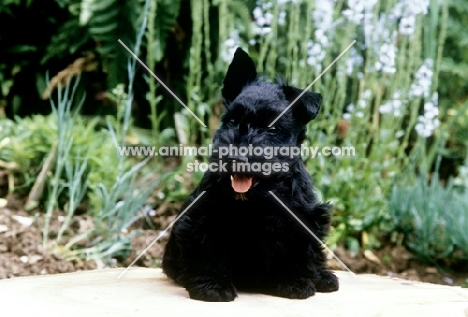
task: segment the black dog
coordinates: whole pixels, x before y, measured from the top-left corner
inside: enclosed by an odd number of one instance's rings
[[[270,190],[313,231],[318,238],[323,239],[329,227],[331,205],[318,203],[312,187],[312,181],[299,155],[255,155],[251,153],[243,155],[233,150],[228,156],[222,158],[227,171],[206,172],[199,186],[183,206],[182,211],[204,191],[204,195],[175,223],[163,257],[163,272],[187,289],[191,298],[206,301],[232,301],[237,295],[237,289],[262,293],[289,298],[304,299],[318,292],[330,292],[338,290],[338,279],[324,267],[325,256],[320,243],[271,195]],[[258,78],[253,61],[245,52],[238,48],[226,75],[222,92],[226,109],[220,129],[215,132],[213,143],[215,152],[223,147],[259,147],[263,149],[300,146],[305,137],[306,124],[317,116],[322,95],[307,91],[271,128],[267,127],[303,91],[281,82],[277,84],[265,82]],[[215,153],[212,161],[220,160]]]

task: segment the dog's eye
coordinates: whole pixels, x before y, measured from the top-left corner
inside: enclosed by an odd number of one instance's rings
[[[276,127],[272,126],[273,127],[268,127],[267,130],[268,133],[276,133],[277,131]]]
[[[236,121],[234,118],[230,118],[232,119],[229,119],[228,123],[232,125],[233,125],[237,122]]]

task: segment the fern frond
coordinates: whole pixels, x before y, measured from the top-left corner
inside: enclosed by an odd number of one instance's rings
[[[136,28],[140,21],[138,19],[142,10],[142,4],[140,1],[122,0],[92,0],[87,3],[91,16],[88,23],[90,36],[98,43],[98,52],[105,58],[103,62],[105,70],[108,74],[108,87],[114,87],[120,83],[125,83],[127,78],[126,70],[128,55],[124,48],[122,48],[118,41],[120,39],[130,48],[133,46],[136,35]]]

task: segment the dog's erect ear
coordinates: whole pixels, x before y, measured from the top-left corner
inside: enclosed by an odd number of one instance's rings
[[[320,109],[320,105],[322,97],[321,94],[312,92],[305,92],[292,106],[289,110],[293,112],[294,116],[299,120],[305,124],[317,117],[318,113]],[[285,95],[289,102],[293,102],[303,91],[303,90],[290,86],[283,86],[283,90]]]
[[[247,53],[240,48],[237,48],[233,60],[229,66],[227,73],[224,80],[224,85],[222,91],[222,95],[226,102],[228,103],[234,100],[241,92],[242,88],[254,80],[257,76],[255,65],[253,61]]]

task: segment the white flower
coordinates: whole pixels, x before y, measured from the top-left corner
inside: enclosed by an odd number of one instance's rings
[[[359,118],[363,118],[364,116],[364,112],[359,109],[358,111],[355,111],[356,109],[355,105],[351,103],[346,108],[347,112],[343,114],[343,119],[348,120],[348,121],[351,120],[353,114],[353,112],[355,116]],[[359,105],[360,108],[366,108],[361,106],[363,105]],[[364,100],[360,100],[360,102],[362,101],[366,102]]]
[[[283,9],[282,8],[279,12],[278,17],[278,24],[281,25],[285,25],[286,21],[286,11]]]
[[[348,8],[341,13],[351,22],[356,24],[360,24],[363,19],[367,16],[372,15],[373,9],[378,0],[348,0]]]
[[[322,62],[325,57],[326,53],[326,50],[322,47],[320,43],[315,43],[314,41],[310,40],[309,40],[307,44],[308,48],[308,54],[307,63],[309,66],[313,66],[317,72],[320,72],[322,68]]]
[[[428,8],[431,0],[400,0],[391,11],[390,15],[391,19],[395,21],[400,20],[399,27],[399,32],[404,35],[411,36],[414,34],[415,27],[416,23],[416,19],[418,15],[424,15],[428,13]]]
[[[356,24],[360,24],[360,23],[364,16],[362,13],[354,12],[356,11],[349,9],[347,9],[342,12],[342,13],[349,21]]]
[[[392,114],[396,117],[400,117],[402,114],[402,109],[403,102],[400,100],[389,100],[383,104],[379,107],[379,112],[382,114]]]
[[[263,27],[259,33],[261,35],[265,35],[270,33],[272,28],[270,27],[264,27],[264,29]]]
[[[257,1],[257,5],[252,12],[254,17],[253,26],[255,33],[261,36],[265,35],[271,32],[271,24],[273,20],[274,16],[270,9],[272,8],[272,3],[268,2]]]
[[[397,31],[392,30],[395,23],[396,22],[391,20],[385,13],[381,13],[378,18],[377,22],[374,22],[372,14],[366,15],[366,19],[364,25],[364,31],[366,47],[370,47],[370,44],[374,44],[374,48],[376,51],[380,48],[379,43],[383,42],[386,43],[395,43],[397,36]]]
[[[404,107],[407,104],[407,100],[401,99],[402,95],[400,91],[395,91],[392,96],[392,99],[391,99],[384,103],[379,107],[379,112],[382,114],[392,114],[396,117],[400,117],[403,115]]]
[[[408,16],[406,16],[401,18],[401,20],[399,24],[399,33],[404,35],[408,35],[409,36],[413,34],[415,29],[416,21],[416,16],[412,15]]]
[[[400,0],[395,6],[392,11],[392,12],[397,18],[412,15],[417,15],[422,14],[424,15],[428,13],[428,9],[430,4],[430,0]]]
[[[343,115],[343,119],[346,119],[344,120],[350,121],[351,119],[351,114],[349,113],[344,113]]]
[[[237,47],[241,46],[240,39],[238,31],[234,30],[230,33],[230,35],[228,39],[226,39],[226,40],[222,46],[221,55],[221,57],[224,61],[229,62],[231,61],[237,48]]]
[[[435,91],[431,97],[431,101],[433,104],[434,105],[437,107],[438,105],[438,93],[436,90],[436,93]]]
[[[418,70],[415,75],[415,80],[410,88],[409,95],[412,97],[423,97],[421,96],[427,97],[429,96],[430,90],[432,84],[433,70],[432,72],[433,64],[433,59],[426,59]]]
[[[328,37],[323,29],[318,29],[314,32],[315,38],[319,43],[320,43],[322,47],[327,47],[329,42]]]
[[[348,111],[343,114],[343,119],[350,121],[353,115],[353,113],[356,117],[360,118],[364,118],[364,112],[360,110],[365,108],[365,100],[360,99],[358,103],[359,109],[358,108],[356,112],[356,107],[355,105],[351,103],[346,107],[346,111]],[[364,102],[364,107],[362,103],[362,102]]]
[[[271,25],[271,23],[273,19],[274,15],[270,12],[266,12],[264,16],[264,18],[266,23],[263,24],[266,24]]]
[[[319,5],[312,11],[312,19],[316,27],[324,31],[324,32],[334,28],[333,17],[335,2],[334,0],[323,0],[319,2],[321,3],[315,2]]]
[[[364,59],[358,52],[354,46],[352,46],[350,50],[349,58],[346,61],[346,74],[350,76],[353,72],[354,68],[356,68],[363,65]]]
[[[424,117],[425,117],[429,119],[433,119],[438,116],[439,112],[438,111],[437,105],[436,107],[431,101],[424,104]]]
[[[255,7],[255,8],[253,11],[253,16],[257,25],[261,27],[262,26],[266,23],[266,20],[264,16],[263,17],[263,12],[261,8],[259,7]]]
[[[404,130],[400,130],[396,132],[395,135],[396,138],[400,138],[404,136],[405,135],[405,131]]]
[[[387,102],[383,104],[379,107],[379,111],[381,114],[392,113],[393,111],[393,105],[391,103]]]
[[[367,100],[371,98],[372,96],[372,91],[370,89],[366,89],[363,93],[362,97]]]
[[[434,131],[434,130],[438,128],[440,124],[440,122],[437,118],[431,119],[429,119],[424,116],[418,116],[418,122],[415,126],[415,129],[418,134],[423,137],[426,138],[432,135]]]
[[[271,1],[265,1],[257,0],[257,3],[262,5],[264,9],[268,11],[269,10],[273,7],[273,2]],[[288,1],[283,2],[285,3]]]
[[[424,103],[424,114],[419,116],[418,117],[418,122],[415,126],[415,129],[419,135],[426,138],[432,135],[434,130],[440,126],[440,122],[437,117],[439,113],[438,108],[438,94],[434,93],[432,96],[431,101]]]
[[[380,48],[379,60],[375,64],[376,70],[381,71],[385,73],[395,73],[396,71],[395,63],[396,53],[397,49],[395,45],[391,44],[383,43],[381,47]]]
[[[406,1],[408,8],[408,12],[413,14],[416,15],[422,14],[424,15],[428,13],[428,9],[430,4],[430,0],[418,0],[416,1],[412,0],[408,0]]]
[[[277,0],[277,2],[279,5],[283,5],[288,3],[297,4],[301,2],[301,0]]]
[[[397,52],[396,42],[397,36],[397,32],[392,28],[396,21],[391,21],[386,14],[383,13],[379,15],[378,19],[374,22],[373,14],[371,13],[365,15],[363,22],[362,22],[364,31],[365,47],[373,51],[380,59],[374,63],[375,70],[387,73],[396,73],[396,64],[395,60]]]

